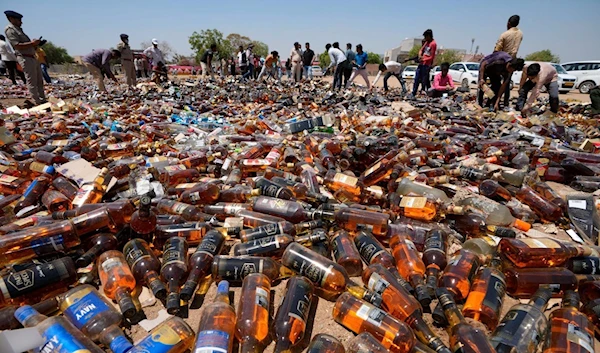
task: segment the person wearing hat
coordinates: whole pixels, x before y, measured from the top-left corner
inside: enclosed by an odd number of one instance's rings
[[[133,60],[133,53],[130,47],[129,43],[128,34],[120,34],[121,42],[117,45],[117,49],[121,54],[121,62],[124,73],[125,73],[127,85],[132,86],[136,86],[136,73]]]
[[[166,77],[167,75],[167,70],[165,64],[166,64],[163,53],[158,46],[158,41],[155,37],[152,41],[152,46],[144,50],[143,54],[151,59],[151,63],[152,71],[158,72]]]
[[[16,78],[17,74],[21,79],[23,83],[26,83],[26,79],[24,73],[21,71],[17,70],[17,57],[13,49],[10,44],[6,39],[4,35],[0,35],[0,58],[5,66],[10,80],[15,86],[17,83]]]
[[[119,51],[115,49],[111,50],[103,49],[96,49],[89,54],[83,57],[82,60],[85,66],[96,80],[99,90],[106,92],[106,89],[104,83],[104,74],[105,74],[114,81],[118,83],[118,81],[112,72],[110,66],[110,60],[119,58],[121,55]]]
[[[294,48],[290,51],[291,72],[293,76],[295,82],[300,82],[302,78],[302,53],[301,46],[298,42],[294,42]]]
[[[40,44],[42,38],[32,40],[24,33],[21,27],[22,23],[22,15],[13,11],[4,11],[5,15],[10,23],[5,29],[6,38],[15,50],[18,62],[21,66],[25,75],[28,89],[32,98],[38,105],[46,102],[44,90],[44,85],[42,73],[40,65],[35,55],[36,51],[36,47]]]

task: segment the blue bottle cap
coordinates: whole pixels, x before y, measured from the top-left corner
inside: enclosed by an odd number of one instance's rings
[[[218,288],[217,290],[219,294],[228,294],[229,292],[229,282],[225,280],[223,280],[218,284]]]
[[[40,314],[31,306],[27,305],[19,307],[15,312],[14,315],[17,320],[22,324],[28,319],[33,316],[37,314]]]

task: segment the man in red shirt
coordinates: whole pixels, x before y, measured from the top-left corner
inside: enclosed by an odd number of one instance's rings
[[[419,55],[419,64],[415,76],[412,95],[414,97],[418,93],[419,84],[422,84],[424,89],[427,91],[430,87],[429,73],[434,61],[436,53],[437,48],[437,44],[433,38],[433,33],[431,29],[427,29],[423,34],[425,42],[420,50]]]

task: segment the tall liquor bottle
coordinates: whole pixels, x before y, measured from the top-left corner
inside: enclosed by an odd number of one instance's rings
[[[82,285],[74,288],[64,294],[61,309],[67,319],[87,336],[94,341],[98,341],[110,348],[113,353],[123,353],[129,351],[133,346],[128,340],[119,326],[123,317],[106,298],[99,293],[96,289],[89,285]]]
[[[190,272],[186,281],[180,293],[181,299],[186,300],[191,299],[198,286],[199,281],[207,275],[210,274],[211,266],[215,256],[221,252],[226,237],[219,231],[210,229],[202,239],[199,245],[189,259]]]
[[[87,240],[87,244],[89,248],[85,253],[76,260],[76,265],[80,268],[85,267],[96,260],[97,256],[103,252],[116,249],[118,245],[118,241],[114,234],[108,233],[100,233],[91,237]]]
[[[494,258],[488,267],[482,268],[474,277],[472,286],[462,311],[464,316],[482,322],[488,329],[493,331],[496,327],[500,319],[500,313],[502,306],[504,296],[506,292],[506,286],[505,277],[502,271],[502,263],[500,258]]]
[[[351,277],[360,276],[363,267],[361,258],[355,245],[347,231],[343,230],[339,230],[335,232],[330,241],[334,257],[337,263],[343,267]]]
[[[589,247],[575,243],[569,242],[563,242],[548,238],[527,238],[525,239],[502,239],[499,244],[499,251],[515,266],[521,268],[550,267],[557,267],[562,265],[568,261],[571,257],[588,256],[593,253]]]
[[[551,268],[526,268],[522,269],[514,268],[506,268],[504,272],[506,280],[506,292],[513,297],[522,298],[527,298],[534,294],[539,287],[546,286],[552,289],[553,295],[559,297],[565,290],[575,290],[578,285],[578,279],[573,273],[565,268],[559,267]]]
[[[25,305],[15,311],[15,316],[24,327],[36,327],[46,342],[39,352],[80,352],[101,353],[105,352],[95,344],[65,318],[60,316],[48,317],[39,313],[31,306]]]
[[[454,296],[454,300],[461,301],[466,299],[470,290],[472,280],[480,265],[479,258],[475,252],[463,249],[450,260],[438,282],[438,287],[448,289]]]
[[[273,330],[275,334],[276,347],[274,351],[278,353],[286,352],[291,352],[291,348],[299,342],[304,336],[308,315],[313,297],[314,288],[312,283],[304,277],[298,276],[289,278],[286,288],[285,294],[277,312],[273,325]]]
[[[439,279],[439,274],[447,265],[447,259],[446,255],[447,245],[447,238],[445,232],[436,229],[427,233],[427,235],[424,247],[422,259],[426,267],[426,284],[429,291],[434,293]]]
[[[337,300],[332,312],[334,320],[355,333],[369,332],[371,334],[382,343],[384,347],[395,353],[409,353],[414,346],[416,341],[414,334],[408,325],[396,319],[382,310],[368,303],[356,298],[349,293],[345,292]]]
[[[79,207],[85,204],[92,203],[99,203],[102,199],[106,190],[108,184],[107,181],[111,179],[108,168],[102,168],[98,175],[94,179],[92,182],[86,183],[81,186],[76,195],[72,203],[74,208]]]
[[[137,281],[146,285],[158,299],[166,299],[167,290],[165,285],[160,278],[160,274],[161,263],[145,240],[136,238],[129,241],[124,247],[123,252],[128,263]]]
[[[163,248],[163,261],[161,269],[161,278],[167,283],[168,293],[166,307],[168,313],[175,314],[179,312],[180,306],[180,298],[179,293],[180,287],[188,271],[188,258],[187,254],[188,248],[187,241],[183,238],[177,237],[173,237],[168,239]]]
[[[259,273],[249,274],[244,280],[241,291],[241,297],[238,308],[236,327],[236,336],[240,342],[242,352],[252,353],[253,352],[262,352],[262,348],[268,342],[269,336],[269,311],[271,280],[266,276]]]
[[[454,301],[453,296],[446,288],[437,288],[436,293],[449,323],[450,337],[450,345],[454,352],[465,353],[496,353],[484,331],[477,329],[467,323],[458,307]]]
[[[157,326],[143,339],[134,346],[135,347],[126,353],[146,353],[150,352],[173,353],[183,353],[188,351],[193,347],[195,335],[193,329],[182,319],[176,316],[168,319]]]
[[[579,307],[580,303],[579,296],[575,291],[565,291],[561,308],[553,311],[549,316],[550,326],[549,334],[543,353],[576,352],[594,353],[594,324],[588,319],[586,315],[579,311]]]
[[[431,302],[431,297],[424,283],[424,277],[426,269],[425,265],[418,253],[417,249],[407,235],[399,233],[395,233],[390,239],[390,248],[395,259],[397,268],[400,273],[415,289],[415,294],[421,305],[428,306]]]
[[[236,324],[236,315],[234,310],[229,301],[229,283],[226,281],[221,281],[218,285],[217,294],[213,303],[209,304],[203,311],[200,320],[194,351],[199,352],[213,351],[220,352],[232,352],[233,342]]]
[[[97,263],[99,277],[104,289],[104,294],[109,298],[115,300],[118,304],[124,317],[129,318],[133,317],[137,311],[131,295],[134,291],[136,287],[136,281],[128,265],[124,256],[120,251],[112,250],[104,253],[98,258]]]
[[[276,261],[270,258],[250,256],[246,257],[233,257],[218,255],[214,257],[211,267],[213,279],[216,281],[226,280],[232,283],[240,284],[246,276],[252,273],[263,273],[273,281],[280,277],[281,270],[284,269]]]
[[[139,209],[134,212],[131,218],[130,223],[131,228],[139,237],[144,238],[149,238],[156,228],[157,224],[157,219],[156,215],[152,210],[151,199],[150,195],[144,195],[140,197],[140,204]]]
[[[518,304],[512,307],[506,314],[491,336],[490,340],[497,353],[532,353],[536,352],[539,345],[545,338],[548,327],[548,320],[543,313],[547,306],[552,293],[548,288],[540,288],[531,298],[528,304]]]

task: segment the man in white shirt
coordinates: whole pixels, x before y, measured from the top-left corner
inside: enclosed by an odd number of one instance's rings
[[[333,47],[329,42],[326,46],[326,49],[329,55],[330,59],[330,65],[326,69],[325,73],[331,68],[335,66],[336,68],[334,73],[333,88],[335,90],[337,84],[338,89],[341,89],[344,70],[346,67],[347,59],[343,51],[339,50],[339,43],[335,42]]]
[[[139,57],[134,59],[134,64],[137,78],[141,78],[143,77],[144,69],[144,65],[143,60]]]
[[[302,77],[302,53],[301,46],[298,42],[294,42],[294,47],[290,53],[290,58],[292,66],[291,71],[295,82],[300,82]]]
[[[152,64],[152,70],[158,72],[158,74],[163,74],[167,78],[167,71],[166,64],[163,53],[158,47],[158,41],[155,37],[152,41],[152,46],[144,50],[144,55],[151,58]]]
[[[390,61],[379,65],[379,71],[373,83],[373,88],[380,78],[382,73],[385,72],[386,74],[383,79],[384,85],[384,89],[387,93],[388,87],[387,83],[388,79],[392,76],[396,77],[402,86],[403,94],[407,92],[404,80],[401,75],[403,70],[401,64],[395,61]]]
[[[24,83],[26,83],[26,79],[23,72],[17,70],[17,58],[12,47],[9,42],[5,39],[4,35],[0,35],[0,58],[4,64],[8,73],[10,79],[14,85],[17,85],[15,72],[19,76]]]

